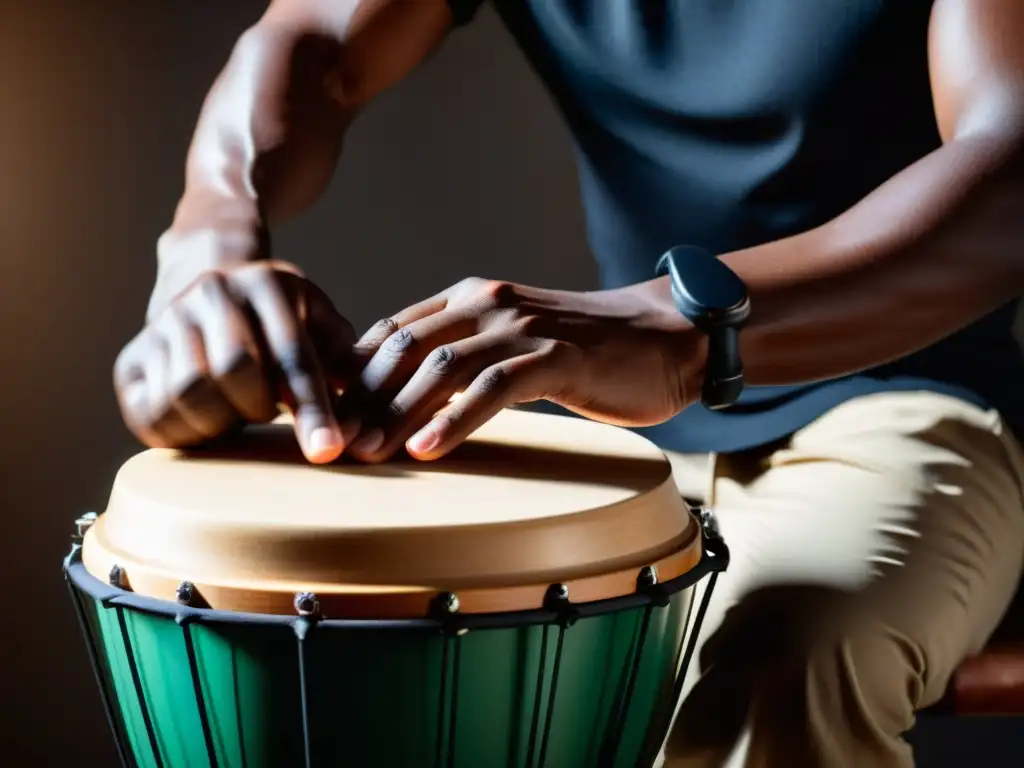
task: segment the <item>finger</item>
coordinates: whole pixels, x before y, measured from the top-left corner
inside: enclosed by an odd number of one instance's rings
[[[151,425],[149,403],[147,387],[144,378],[139,378],[122,388],[119,393],[119,399],[125,423],[133,434],[146,446],[152,448],[170,447],[164,439],[153,430]]]
[[[293,308],[300,325],[306,329],[317,353],[322,367],[327,375],[335,378],[348,376],[354,367],[352,362],[354,357],[352,350],[356,340],[354,328],[348,320],[338,312],[327,293],[299,273],[292,271],[278,274],[279,282],[287,302]]]
[[[313,283],[306,282],[304,288],[306,295],[307,327],[326,370],[335,375],[346,375],[353,371],[353,347],[356,342],[355,330],[349,320],[339,313],[328,295]]]
[[[349,407],[334,395],[349,388],[361,368],[353,351],[355,332],[350,322],[338,312],[329,296],[315,284],[310,281],[293,265],[282,262],[268,262],[273,267],[285,298],[312,343],[315,359],[320,363],[331,399],[336,422],[339,426],[343,446],[352,441],[359,432],[360,420],[355,414],[357,409]],[[290,402],[289,407],[294,409],[294,402]],[[273,416],[278,415],[275,406]]]
[[[476,320],[468,316],[442,311],[411,323],[395,331],[376,351],[363,369],[357,382],[358,388],[346,397],[349,407],[358,409],[363,421],[360,434],[355,443],[359,454],[369,456],[377,454],[382,446],[384,438],[383,426],[390,420],[386,406],[420,365],[431,349],[448,344],[475,333]]]
[[[354,351],[355,331],[348,319],[338,312],[329,296],[315,284],[305,279],[299,280],[286,278],[284,282],[289,288],[289,299],[305,313],[300,315],[312,343],[315,356],[320,362],[333,403],[333,411],[341,432],[343,445],[347,445],[356,438],[361,426],[357,398],[352,398],[353,390],[358,390],[358,373],[363,363]]]
[[[211,376],[203,336],[199,329],[177,305],[170,305],[155,324],[166,345],[168,365],[166,386],[168,390],[166,396],[173,407],[187,424],[206,439],[218,437],[241,420],[241,415],[219,389]]]
[[[513,404],[552,397],[562,388],[561,383],[567,375],[559,355],[545,350],[527,354],[490,366],[478,375],[464,393],[434,416],[426,426],[414,434],[405,444],[412,457],[423,460],[433,460],[448,453],[502,409]]]
[[[314,295],[310,297],[307,325],[317,358],[321,360],[328,386],[334,401],[334,413],[341,429],[343,445],[347,445],[356,438],[361,426],[361,409],[358,404],[366,398],[360,397],[361,388],[358,377],[363,363],[354,351],[355,333],[349,321],[336,311],[326,296],[321,300]]]
[[[261,357],[259,345],[249,317],[244,313],[230,293],[225,280],[222,275],[214,275],[185,295],[181,308],[200,331],[208,373],[216,388],[242,418],[253,423],[266,422],[276,417],[278,413],[267,370]]]
[[[399,390],[414,373],[433,349],[476,335],[477,319],[461,313],[443,311],[410,323],[398,329],[380,345],[360,374],[361,386],[371,399],[389,398]]]
[[[113,381],[116,392],[120,392],[123,388],[134,382],[142,381],[144,374],[142,362],[145,347],[151,330],[147,327],[133,338],[121,351],[115,360],[113,368]]]
[[[204,441],[204,435],[189,424],[175,405],[170,382],[170,366],[168,345],[159,333],[154,333],[143,364],[144,369],[146,409],[144,420],[146,426],[156,437],[159,447],[182,447],[196,445]]]
[[[145,378],[145,355],[148,349],[150,329],[147,328],[126,345],[117,358],[113,370],[113,383],[122,417],[129,430],[144,444],[150,447],[163,447],[163,440],[150,429],[148,389]]]
[[[510,341],[506,334],[486,333],[438,347],[428,354],[414,374],[388,406],[384,421],[349,448],[352,454],[360,460],[374,462],[385,460],[395,453],[411,435],[429,422],[433,415],[451,399],[452,395],[466,388],[483,370],[500,361],[516,357],[530,350],[527,341]]]
[[[378,321],[366,331],[356,344],[357,350],[368,357],[387,339],[400,329],[414,322],[443,311],[447,307],[449,288],[442,292],[411,306],[392,316]]]
[[[333,413],[329,389],[323,372],[310,341],[277,283],[273,274],[265,270],[240,270],[231,278],[240,282],[250,304],[260,320],[262,332],[275,365],[281,374],[293,402],[296,435],[307,459],[315,463],[325,463],[335,460],[344,448],[343,437]]]

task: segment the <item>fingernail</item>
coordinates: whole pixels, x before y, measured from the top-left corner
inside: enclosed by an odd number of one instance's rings
[[[351,447],[352,452],[363,454],[371,454],[378,450],[382,445],[384,441],[384,437],[383,430],[374,426],[358,437]]]
[[[431,425],[429,425],[411,437],[407,443],[407,448],[410,452],[417,453],[426,453],[437,447],[440,442],[441,437],[439,431]]]
[[[313,430],[308,441],[308,456],[311,461],[330,461],[337,457],[342,447],[337,434],[332,430],[326,427],[321,427]]]

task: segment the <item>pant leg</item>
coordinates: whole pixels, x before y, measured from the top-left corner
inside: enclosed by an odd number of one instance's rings
[[[959,661],[982,647],[997,625],[1020,582],[1024,544],[1024,454],[996,415],[947,396],[930,393],[891,393],[855,399],[830,412],[774,450],[718,457],[711,501],[733,555],[730,570],[721,579],[702,635],[699,670],[692,670],[682,706],[668,742],[666,768],[690,766],[861,766],[911,768],[912,755],[902,736],[912,725],[915,711],[938,701]]]

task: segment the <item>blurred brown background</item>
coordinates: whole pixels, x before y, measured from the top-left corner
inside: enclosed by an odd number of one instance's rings
[[[5,434],[0,443],[0,664],[0,764],[12,766],[113,766],[113,751],[59,571],[74,517],[89,509],[102,509],[116,467],[137,447],[121,425],[110,385],[110,367],[119,348],[139,327],[154,272],[153,242],[167,222],[180,189],[184,153],[201,100],[239,32],[258,16],[264,4],[253,0],[0,0],[0,394]],[[425,69],[374,105],[352,131],[337,181],[315,210],[278,235],[278,254],[301,264],[325,287],[358,327],[468,275],[493,276],[553,287],[586,288],[594,283],[576,194],[575,175],[568,139],[546,95],[490,12],[470,29],[459,32]],[[974,759],[979,745],[1000,728],[980,723],[965,741]]]

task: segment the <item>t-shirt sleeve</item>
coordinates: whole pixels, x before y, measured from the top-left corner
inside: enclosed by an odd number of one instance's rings
[[[453,15],[453,21],[455,26],[463,25],[471,21],[485,0],[447,0],[449,6]]]

